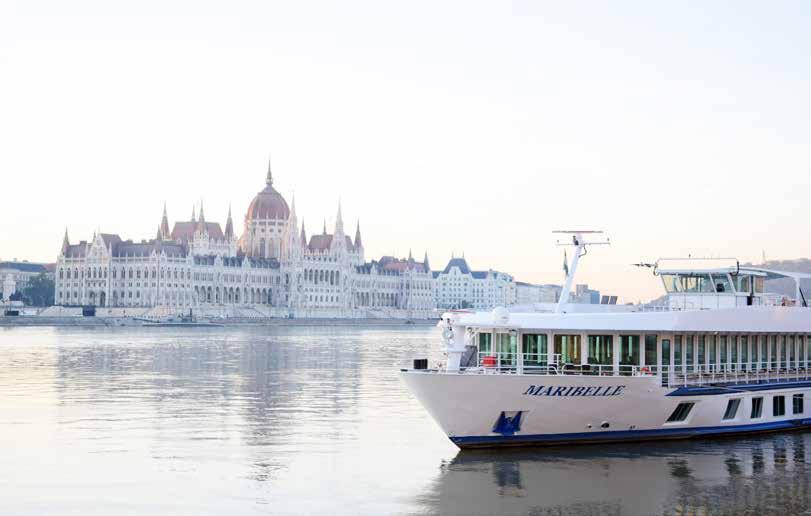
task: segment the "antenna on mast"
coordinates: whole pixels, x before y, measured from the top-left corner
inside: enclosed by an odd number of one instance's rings
[[[579,259],[587,254],[587,246],[594,245],[610,245],[610,241],[608,238],[602,239],[598,237],[591,241],[592,235],[602,235],[604,231],[594,230],[557,230],[552,233],[559,234],[571,235],[571,242],[557,240],[556,246],[571,246],[575,247],[575,251],[571,260],[571,264],[567,264],[566,255],[564,258],[564,269],[566,272],[566,280],[559,300],[555,310],[556,314],[562,312],[563,308],[568,302],[576,271]]]

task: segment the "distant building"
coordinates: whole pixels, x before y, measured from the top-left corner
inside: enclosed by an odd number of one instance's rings
[[[589,289],[587,284],[577,284],[575,290],[575,295],[569,298],[571,303],[592,304],[600,304],[601,298],[600,291],[597,290]]]
[[[24,290],[27,286],[31,278],[44,273],[49,279],[54,279],[54,264],[33,263],[25,261],[4,261],[0,263],[0,299],[7,300],[14,292]]]
[[[291,317],[428,317],[433,314],[433,280],[427,261],[416,262],[411,255],[406,259],[387,257],[366,263],[359,225],[353,239],[345,233],[340,203],[333,233],[328,233],[325,222],[322,232],[309,236],[296,216],[295,199],[290,205],[274,187],[269,165],[265,185],[253,198],[246,213],[242,235],[237,237],[230,210],[223,230],[219,223],[206,220],[202,203],[188,221],[176,221],[171,230],[165,207],[155,238],[138,242],[123,239],[115,234],[98,233],[90,240],[71,245],[66,230],[56,267],[56,305],[91,305],[103,307],[167,307],[179,311],[191,308],[234,311],[238,307],[246,307],[258,314]]]
[[[538,303],[554,303],[558,301],[561,289],[561,287],[556,285],[539,285],[522,282],[516,282],[516,303],[520,305]]]
[[[517,297],[516,285],[511,275],[490,269],[475,271],[470,268],[464,257],[451,259],[442,271],[434,271],[436,306],[441,309],[472,309],[487,310],[499,306],[508,306],[516,303]]]

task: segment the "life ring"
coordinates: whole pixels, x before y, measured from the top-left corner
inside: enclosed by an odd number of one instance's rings
[[[645,375],[650,374],[650,368],[646,366],[644,366],[640,369],[640,373]]]

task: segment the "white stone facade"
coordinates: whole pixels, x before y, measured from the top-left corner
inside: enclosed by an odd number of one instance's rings
[[[235,237],[230,209],[224,232],[219,224],[206,221],[201,203],[199,216],[193,211],[191,221],[177,221],[170,232],[165,208],[155,239],[140,242],[124,241],[118,235],[98,233],[88,242],[71,245],[66,231],[55,272],[55,303],[62,306],[91,305],[102,307],[170,307],[180,312],[195,308],[252,307],[262,313],[290,317],[393,317],[426,318],[434,315],[434,283],[426,258],[423,262],[385,257],[378,261],[366,262],[358,224],[354,240],[345,235],[340,205],[333,234],[327,233],[326,227],[308,240],[303,223],[300,229],[295,211],[273,187],[273,180],[269,167],[265,188],[256,195],[247,212],[242,237]]]
[[[509,306],[515,304],[517,300],[516,285],[511,275],[494,270],[480,271],[471,270],[463,256],[462,258],[451,258],[444,270],[432,273],[436,281],[435,292],[435,299],[437,307],[441,309],[466,309],[487,310],[500,306]]]

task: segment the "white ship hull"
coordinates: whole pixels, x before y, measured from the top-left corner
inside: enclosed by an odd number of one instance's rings
[[[772,382],[756,382],[718,387],[662,387],[658,376],[610,376],[466,374],[411,370],[400,373],[406,384],[451,440],[461,448],[531,445],[549,445],[687,438],[787,430],[811,427],[811,411],[803,410],[798,414],[793,414],[792,395],[804,393],[807,400],[811,391],[811,381],[801,378]],[[687,419],[679,422],[667,421],[681,402],[694,402]],[[785,415],[773,416],[772,396],[785,396]],[[723,419],[729,399],[740,399],[740,404],[733,419]],[[761,417],[752,417],[752,398],[762,398]]]

